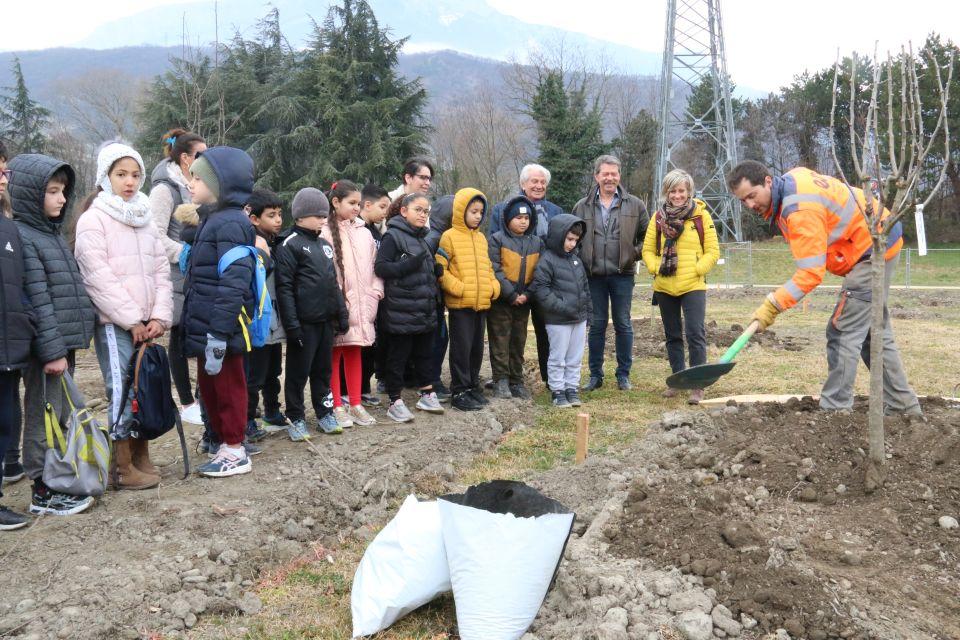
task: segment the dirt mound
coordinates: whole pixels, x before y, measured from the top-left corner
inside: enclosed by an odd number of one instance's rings
[[[861,400],[851,413],[820,412],[812,398],[779,405],[729,406],[715,411],[712,420],[701,414],[669,414],[648,439],[668,448],[657,459],[660,469],[632,480],[619,519],[606,530],[614,556],[676,568],[716,594],[716,602],[738,620],[755,620],[762,631],[786,630],[793,638],[960,638],[960,537],[950,520],[960,513],[960,409],[934,398],[923,403],[927,422],[887,419],[888,475],[886,489],[868,496],[863,488],[866,435],[866,405]]]

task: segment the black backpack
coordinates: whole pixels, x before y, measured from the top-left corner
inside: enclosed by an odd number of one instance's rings
[[[189,465],[186,443],[178,409],[172,395],[171,377],[167,353],[161,345],[149,342],[140,345],[131,358],[125,380],[123,391],[124,404],[120,408],[120,416],[111,429],[111,437],[115,440],[134,438],[151,440],[161,437],[176,425],[182,449],[186,478],[189,473]],[[127,401],[131,402],[132,416],[130,420],[120,423]]]

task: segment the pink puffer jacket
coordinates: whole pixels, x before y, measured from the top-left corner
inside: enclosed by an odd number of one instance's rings
[[[339,221],[343,268],[343,275],[338,270],[338,278],[344,291],[349,317],[350,328],[348,332],[335,338],[335,346],[371,346],[376,338],[374,324],[377,312],[379,301],[383,297],[384,289],[382,280],[374,274],[374,265],[376,254],[376,245],[371,233],[366,227],[362,219],[358,217],[352,221]],[[333,215],[322,228],[321,233],[323,238],[336,248],[328,225],[333,221]]]
[[[152,220],[139,227],[122,222],[95,203],[79,217],[76,229],[75,253],[86,290],[98,312],[100,324],[112,323],[128,331],[137,323],[156,319],[167,329],[172,325],[173,303],[169,261]]]

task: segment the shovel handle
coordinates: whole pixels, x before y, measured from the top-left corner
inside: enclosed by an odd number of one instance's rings
[[[721,357],[719,361],[721,363],[727,363],[733,360],[759,328],[759,323],[754,320]]]

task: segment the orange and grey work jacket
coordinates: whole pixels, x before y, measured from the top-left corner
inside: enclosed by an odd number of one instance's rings
[[[868,258],[872,251],[872,241],[865,215],[866,207],[864,194],[861,189],[851,188],[841,181],[805,168],[796,168],[773,180],[771,216],[790,246],[796,267],[795,275],[768,297],[781,311],[791,308],[821,283],[826,271],[843,277],[859,262]],[[902,227],[899,221],[890,231],[885,258],[889,260],[897,256],[903,244]],[[884,210],[883,219],[889,215],[889,211]]]

